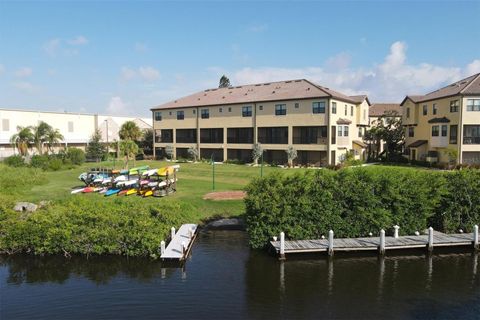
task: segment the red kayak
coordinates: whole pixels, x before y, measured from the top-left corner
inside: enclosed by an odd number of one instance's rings
[[[126,190],[123,190],[117,193],[118,196],[125,195],[126,195],[126,194],[128,190],[129,189],[124,189]]]
[[[95,188],[93,187],[86,187],[83,189],[83,193],[90,193],[95,191]]]

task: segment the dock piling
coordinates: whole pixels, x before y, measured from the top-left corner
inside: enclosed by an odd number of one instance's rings
[[[330,230],[329,233],[328,250],[328,254],[329,256],[333,256],[334,251],[333,248],[334,244],[333,246],[334,233],[333,230]]]
[[[171,230],[171,239],[173,239],[176,233],[175,227],[172,227]]]
[[[285,236],[284,232],[281,232],[280,235],[280,260],[284,260],[285,258]]]
[[[473,245],[476,250],[480,249],[479,248],[479,229],[478,225],[476,225],[474,226],[473,239]]]
[[[433,251],[433,231],[434,231],[432,227],[429,227],[428,232],[428,250],[429,252]]]
[[[380,231],[380,238],[379,251],[380,255],[384,255],[385,253],[385,232],[382,228]]]
[[[182,254],[184,257],[186,253],[186,244],[184,240],[181,244]]]
[[[394,238],[398,238],[399,236],[399,231],[400,227],[397,225],[395,225],[394,228]]]
[[[161,243],[161,255],[163,255],[165,251],[165,241],[162,240]]]

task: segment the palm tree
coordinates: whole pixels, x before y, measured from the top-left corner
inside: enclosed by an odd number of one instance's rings
[[[131,157],[134,161],[134,167],[135,165],[135,157],[138,152],[139,149],[137,145],[134,141],[128,140],[124,140],[120,142],[120,149],[121,153],[125,156],[125,169],[128,169],[128,163]]]
[[[41,122],[37,125],[39,126],[34,126],[31,128],[33,132],[34,139],[33,140],[35,147],[40,155],[42,155],[43,151],[43,145],[47,140],[47,134],[50,130],[54,129],[48,124],[46,122],[40,121]]]
[[[53,129],[51,126],[46,133],[45,138],[47,145],[48,150],[53,153],[53,147],[57,144],[63,140],[64,140],[64,136],[62,135],[58,129]]]
[[[119,133],[120,138],[123,140],[137,141],[141,138],[143,134],[141,130],[138,126],[134,121],[126,121],[121,127]]]
[[[20,155],[25,156],[27,155],[29,146],[33,143],[34,137],[33,135],[30,127],[24,127],[18,126],[17,129],[17,133],[11,136],[10,141],[13,145],[17,148]]]

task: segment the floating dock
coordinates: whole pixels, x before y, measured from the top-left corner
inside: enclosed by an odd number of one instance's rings
[[[166,242],[162,241],[161,246],[161,256],[160,256],[162,260],[179,261],[183,261],[187,258],[197,234],[197,224],[184,224],[179,228],[178,232],[175,232],[175,228],[172,227],[171,235],[171,239],[167,247],[165,249],[165,243]]]
[[[328,239],[310,240],[296,240],[284,241],[285,234],[281,233],[279,241],[270,241],[271,246],[282,260],[286,254],[301,253],[320,253],[324,252],[332,256],[335,251],[351,252],[366,251],[376,251],[382,254],[390,250],[425,248],[432,252],[434,247],[471,247],[479,250],[478,229],[476,225],[473,233],[447,234],[435,231],[431,227],[427,235],[401,236],[386,237],[385,233],[382,229],[379,237],[347,238],[333,239],[333,231],[330,231]]]

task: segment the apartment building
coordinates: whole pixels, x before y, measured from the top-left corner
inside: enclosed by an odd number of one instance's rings
[[[9,109],[0,109],[0,159],[15,154],[15,148],[10,144],[10,139],[17,131],[17,127],[37,126],[39,122],[44,121],[60,131],[64,138],[62,145],[67,146],[78,147],[84,149],[96,129],[100,129],[103,142],[112,142],[119,139],[118,133],[122,124],[127,121],[134,121],[142,129],[152,128],[151,119],[147,118],[124,117],[93,114],[40,111]],[[33,154],[36,151],[32,149]]]
[[[366,146],[361,138],[369,122],[368,113],[369,103],[366,96],[348,96],[304,79],[219,88],[208,89],[152,108],[155,137],[154,148],[157,158],[165,157],[165,148],[172,146],[174,158],[188,158],[188,148],[197,147],[201,158],[208,159],[213,157],[215,161],[236,160],[251,162],[252,150],[255,143],[261,144],[264,150],[264,162],[283,164],[287,162],[286,149],[291,145],[297,150],[298,156],[296,163],[300,164],[320,166],[339,163],[344,159],[347,151],[353,151],[357,158],[363,158]]]
[[[453,160],[451,151],[456,150],[457,163],[480,163],[480,73],[479,73],[422,96],[406,96],[402,103],[403,109],[403,124],[406,130],[406,156],[412,160],[420,160],[445,163]]]
[[[387,118],[391,118],[402,119],[402,108],[400,104],[392,103],[372,103],[369,109],[369,127],[376,126],[380,120],[387,120]],[[385,149],[385,145],[384,141],[380,141],[378,145],[369,145],[372,154],[381,154]]]

